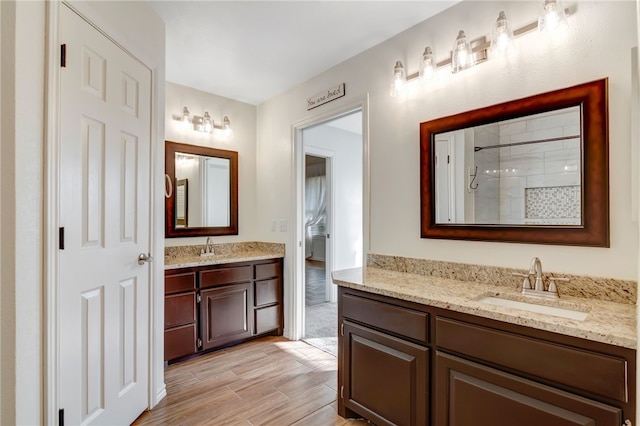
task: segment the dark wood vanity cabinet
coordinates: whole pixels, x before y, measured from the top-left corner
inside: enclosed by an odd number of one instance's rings
[[[165,361],[173,361],[201,352],[241,342],[253,337],[269,333],[281,335],[283,330],[282,275],[282,258],[258,261],[170,270],[165,271]]]
[[[604,344],[399,300],[341,287],[339,291],[339,385],[338,412],[345,417],[362,416],[379,425],[488,426],[515,425],[569,425],[618,426],[635,417],[635,350]]]

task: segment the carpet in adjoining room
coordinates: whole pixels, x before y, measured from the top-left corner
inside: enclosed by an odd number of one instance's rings
[[[306,306],[305,319],[305,336],[302,340],[337,357],[337,304],[326,302],[310,306]]]

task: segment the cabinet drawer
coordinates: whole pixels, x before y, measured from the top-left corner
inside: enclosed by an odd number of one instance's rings
[[[279,297],[280,291],[280,279],[276,279],[264,280],[255,282],[255,290],[254,294],[255,298],[255,306],[257,307],[277,303],[281,297]]]
[[[164,343],[165,353],[164,360],[166,361],[193,354],[197,352],[196,341],[196,324],[189,324],[165,331]]]
[[[250,281],[252,278],[252,267],[250,264],[245,266],[213,269],[200,272],[200,284],[201,288],[205,288],[222,284],[228,284],[237,282]]]
[[[279,306],[272,306],[255,310],[255,334],[259,334],[276,329],[280,327],[280,323]]]
[[[554,343],[457,321],[438,317],[436,321],[436,343],[439,347],[514,370],[546,380],[623,402],[628,401],[627,378],[627,363],[624,359]]]
[[[259,264],[255,265],[255,279],[261,279],[277,277],[281,276],[280,266],[280,262],[273,262],[271,263]]]
[[[415,340],[422,342],[427,343],[429,339],[428,332],[428,315],[429,314],[352,295],[346,294],[342,296],[343,316],[350,319]]]
[[[165,296],[165,314],[164,327],[168,328],[189,323],[192,323],[196,321],[196,296],[194,291],[189,293]]]
[[[193,290],[195,290],[196,286],[196,277],[195,272],[189,272],[178,274],[165,276],[165,294],[169,294]]]

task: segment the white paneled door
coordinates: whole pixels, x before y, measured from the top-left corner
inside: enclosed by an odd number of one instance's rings
[[[59,407],[64,410],[64,424],[98,424],[121,425],[130,424],[148,405],[149,304],[150,268],[148,262],[139,261],[140,254],[148,254],[150,245],[150,181],[151,71],[65,5],[60,6],[60,43],[65,45],[64,63],[60,64],[60,104],[59,207],[60,227],[64,227],[64,247],[59,250],[59,349],[58,395]]]

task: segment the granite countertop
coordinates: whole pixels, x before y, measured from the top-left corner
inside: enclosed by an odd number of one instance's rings
[[[208,256],[193,256],[171,257],[165,257],[165,270],[212,265],[240,262],[273,259],[283,257],[282,253],[259,251],[246,251],[244,252],[216,254]]]
[[[548,300],[533,296],[524,296],[515,288],[478,283],[396,271],[372,267],[336,271],[332,273],[333,282],[340,286],[450,310],[590,340],[633,349],[637,348],[636,315],[636,305],[567,296],[560,291],[560,299]],[[584,321],[569,319],[517,309],[491,305],[478,300],[485,296],[497,296],[518,301],[532,301],[536,303],[583,311],[589,313]]]
[[[282,258],[285,256],[285,248],[284,244],[276,243],[252,242],[239,242],[237,243],[227,243],[215,244],[212,246],[214,255],[201,256],[200,254],[204,248],[204,245],[197,245],[165,247],[165,270],[212,265]]]

